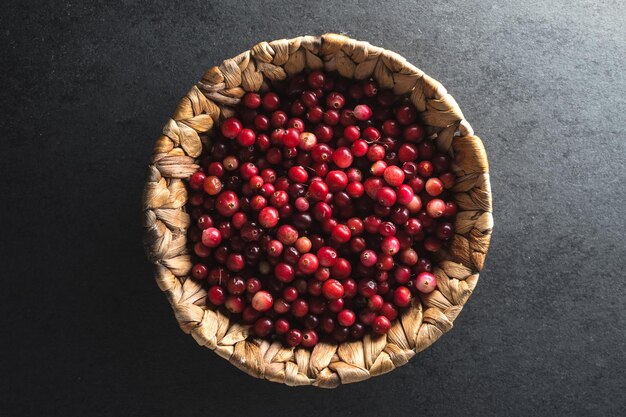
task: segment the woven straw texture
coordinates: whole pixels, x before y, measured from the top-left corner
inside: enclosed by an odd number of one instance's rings
[[[208,347],[240,369],[253,376],[288,385],[311,385],[327,388],[360,381],[389,372],[406,363],[418,352],[424,350],[451,328],[455,319],[474,289],[484,262],[492,230],[492,204],[487,160],[481,140],[476,136],[453,98],[441,84],[412,65],[396,53],[336,34],[327,34],[320,37],[312,36],[258,43],[251,49],[208,70],[200,82],[183,98],[154,146],[144,191],[143,202],[146,252],[155,269],[156,282],[172,305],[176,319],[184,332],[191,334],[198,344]],[[192,263],[185,238],[191,219],[185,211],[187,192],[184,181],[198,169],[197,160],[203,149],[211,140],[211,129],[221,120],[232,115],[234,107],[247,91],[262,91],[268,88],[267,80],[280,80],[302,71],[316,69],[336,71],[343,76],[360,80],[373,77],[382,88],[391,88],[397,95],[406,95],[418,110],[427,134],[436,136],[437,147],[454,155],[453,169],[459,178],[452,191],[459,210],[455,223],[456,232],[449,250],[439,251],[434,272],[439,284],[435,291],[415,299],[412,304],[394,323],[386,336],[367,335],[362,341],[339,344],[320,343],[313,349],[284,347],[282,343],[248,338],[248,326],[230,321],[229,316],[206,307],[206,291],[200,283],[188,277]]]

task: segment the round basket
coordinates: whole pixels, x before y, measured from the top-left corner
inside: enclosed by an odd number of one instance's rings
[[[144,191],[143,202],[146,252],[155,269],[156,282],[172,305],[176,319],[184,332],[191,334],[198,344],[208,347],[237,367],[252,376],[290,385],[312,385],[325,388],[361,381],[389,372],[406,363],[418,352],[424,350],[450,329],[474,289],[484,262],[492,230],[492,206],[487,159],[481,140],[476,136],[453,98],[441,84],[393,52],[337,34],[309,36],[258,43],[251,49],[208,70],[202,79],[181,101],[154,147]],[[459,179],[452,190],[459,209],[455,222],[456,233],[448,250],[438,252],[434,271],[439,285],[434,292],[415,298],[411,306],[394,322],[388,334],[383,336],[366,335],[363,340],[341,344],[319,343],[314,349],[285,347],[282,343],[250,338],[248,334],[249,326],[230,321],[228,314],[206,307],[206,289],[188,275],[192,265],[187,245],[187,230],[191,219],[186,212],[187,192],[184,181],[198,169],[197,160],[210,139],[212,128],[221,120],[232,115],[235,107],[246,92],[267,89],[267,80],[280,80],[302,71],[318,69],[337,72],[345,77],[362,80],[373,77],[382,88],[391,88],[398,95],[406,95],[417,109],[427,134],[435,137],[438,148],[451,154],[454,161],[453,169]]]

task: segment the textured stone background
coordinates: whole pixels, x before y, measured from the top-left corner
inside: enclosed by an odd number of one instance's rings
[[[281,416],[306,415],[536,416],[573,415],[622,416],[626,414],[626,261],[624,204],[626,200],[625,83],[624,66],[626,8],[623,1],[480,1],[308,2],[144,1],[60,2],[4,1],[0,15],[0,139],[1,217],[0,260],[3,282],[0,294],[0,414],[8,416]],[[260,41],[335,30],[396,51],[447,86],[484,142],[490,158],[496,224],[486,268],[476,291],[450,333],[399,370],[371,381],[327,391],[283,387],[248,377],[180,332],[168,305],[155,284],[141,248],[140,195],[147,160],[153,141],[178,101],[206,69]]]

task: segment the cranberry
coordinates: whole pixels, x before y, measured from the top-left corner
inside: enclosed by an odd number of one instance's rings
[[[203,188],[204,181],[206,177],[204,173],[202,171],[198,171],[191,176],[189,180],[189,184],[191,188],[195,190],[199,190]]]
[[[332,230],[331,234],[331,238],[333,239],[339,243],[346,243],[350,240],[351,236],[351,232],[347,225],[340,224],[336,226]]]
[[[222,305],[225,301],[226,296],[224,291],[222,287],[218,286],[214,286],[210,287],[207,293],[207,297],[210,303],[216,306]]]
[[[299,318],[303,317],[308,313],[309,309],[308,304],[305,300],[301,299],[297,299],[292,303],[291,312],[293,316]]]
[[[217,197],[216,204],[216,209],[221,216],[229,217],[239,210],[239,199],[233,191],[224,191]]]
[[[446,208],[446,204],[443,200],[435,198],[437,199],[430,200],[426,206],[426,211],[428,215],[432,218],[438,218],[444,215]]]
[[[333,338],[339,343],[345,342],[348,339],[350,332],[348,327],[337,327],[333,332]]]
[[[415,283],[416,289],[422,293],[428,293],[433,292],[437,285],[436,277],[432,273],[428,272],[421,272],[417,277]]]
[[[418,166],[418,174],[423,177],[427,178],[431,176],[433,173],[433,166],[431,162],[427,161],[421,161]]]
[[[350,326],[354,324],[356,320],[356,316],[354,312],[353,311],[348,309],[343,309],[345,310],[340,311],[337,316],[337,322],[342,326]]]
[[[294,268],[290,265],[286,263],[279,263],[275,266],[274,273],[275,276],[279,281],[287,283],[293,281],[295,276],[295,272]]]
[[[380,204],[385,207],[389,207],[393,206],[396,202],[397,198],[396,193],[392,188],[386,187],[381,187],[376,194],[376,201]]]
[[[345,189],[348,184],[348,179],[346,174],[342,171],[334,170],[335,171],[330,171],[327,175],[325,179],[328,187],[331,192],[336,192]]]
[[[411,293],[408,288],[404,286],[400,286],[395,289],[393,296],[393,300],[395,305],[399,307],[407,307],[411,302]]]
[[[380,313],[384,316],[390,320],[394,320],[396,319],[398,315],[398,311],[397,310],[391,303],[385,302],[381,308]]]
[[[439,239],[435,237],[429,236],[431,237],[426,238],[423,243],[424,249],[430,252],[436,252],[440,250],[442,246],[442,241]]]
[[[263,96],[262,101],[262,105],[265,110],[269,111],[273,111],[278,109],[280,105],[280,100],[279,96],[275,93],[271,92],[268,92]]]
[[[380,315],[375,318],[372,324],[372,329],[373,329],[375,333],[382,335],[388,333],[391,327],[391,323],[389,319],[386,317],[382,315]]]
[[[251,92],[248,92],[243,98],[243,105],[250,109],[256,109],[260,107],[262,102],[261,103],[261,98],[259,94]]]
[[[379,160],[383,160],[386,152],[384,147],[376,144],[369,147],[367,154],[367,158],[371,161],[374,162]]]
[[[341,298],[344,294],[344,286],[338,281],[334,279],[329,279],[325,281],[324,280],[322,288],[322,293],[324,297],[330,300],[336,300]]]
[[[369,298],[376,294],[378,287],[375,281],[370,279],[364,279],[358,282],[358,290],[359,294],[367,298]]]
[[[218,229],[213,227],[210,227],[202,231],[202,244],[209,248],[213,248],[218,247],[222,240],[222,233]]]
[[[405,175],[401,168],[394,166],[388,166],[384,171],[383,177],[388,184],[394,186],[400,186],[404,181]]]
[[[334,265],[331,268],[331,275],[336,278],[341,279],[347,278],[352,271],[351,264],[347,259],[343,258],[338,258]]]
[[[431,196],[437,196],[441,194],[443,192],[444,188],[443,184],[441,180],[437,178],[429,178],[426,183],[425,185],[425,189],[427,193]]]
[[[370,169],[370,173],[375,176],[379,177],[384,175],[384,173],[388,166],[386,162],[385,162],[381,160],[373,163]]]
[[[344,107],[345,103],[345,99],[343,95],[340,93],[336,92],[332,92],[326,96],[326,103],[327,107],[332,108],[330,109],[338,110]]]
[[[201,264],[197,264],[195,265],[194,265],[191,271],[192,275],[195,279],[201,280],[207,277],[208,273],[208,270],[205,265]]]
[[[307,77],[307,84],[312,88],[323,88],[326,80],[325,74],[323,72],[319,71],[312,71]]]
[[[406,127],[405,127],[402,134],[404,139],[410,142],[416,142],[414,143],[420,142],[423,138],[424,133],[423,132],[422,128],[418,125],[411,125]]]
[[[318,342],[318,337],[317,333],[313,330],[312,331],[311,329],[304,332],[302,338],[302,342],[301,342],[304,347],[311,347],[315,346]]]
[[[302,272],[306,274],[313,274],[317,270],[319,266],[319,262],[316,256],[310,253],[306,253],[299,259],[298,264],[298,269]]]
[[[206,193],[210,195],[215,195],[219,194],[222,189],[223,185],[219,178],[215,176],[208,176],[210,177],[206,177],[203,184],[203,188]]]
[[[237,118],[231,117],[223,121],[221,125],[220,130],[223,136],[229,139],[235,139],[240,132],[243,128],[242,124]]]
[[[282,335],[286,333],[290,330],[290,326],[289,321],[283,318],[280,318],[275,321],[274,325],[274,329],[277,335]]]
[[[367,120],[371,118],[373,114],[372,109],[368,106],[364,104],[356,105],[353,111],[354,117],[358,120],[363,121]]]
[[[384,303],[384,298],[380,295],[376,294],[371,296],[368,300],[368,308],[374,312],[379,311],[382,307]]]
[[[347,168],[352,164],[353,160],[353,156],[349,148],[345,147],[339,147],[333,154],[333,161],[338,167],[343,169]]]
[[[371,267],[375,265],[378,259],[376,253],[372,250],[367,250],[363,251],[360,256],[360,261],[363,265],[367,267]]]
[[[224,304],[227,310],[233,314],[237,314],[242,312],[245,306],[245,302],[243,297],[233,295],[229,295],[225,300]]]
[[[361,135],[360,130],[358,126],[350,125],[345,127],[343,131],[343,135],[345,139],[352,143],[359,139]]]
[[[288,345],[294,347],[300,345],[303,339],[303,335],[301,331],[297,329],[290,329],[286,334],[286,335],[285,339]]]
[[[404,105],[396,108],[396,118],[400,124],[405,125],[409,125],[415,122],[416,116],[417,118],[417,113],[414,107],[410,105]]]
[[[246,291],[251,294],[255,294],[257,292],[261,289],[261,283],[257,278],[251,277],[253,278],[249,278],[246,282]]]

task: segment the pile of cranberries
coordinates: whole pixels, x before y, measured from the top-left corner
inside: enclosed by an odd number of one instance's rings
[[[380,90],[374,81],[355,82],[333,74],[314,70],[271,85],[271,92],[245,94],[234,116],[223,121],[201,161],[201,169],[190,177],[189,211],[194,222],[188,233],[197,260],[191,271],[194,279],[207,281],[208,302],[214,309],[221,306],[250,326],[254,335],[263,338],[280,338],[289,346],[313,347],[323,337],[340,342],[362,338],[367,330],[381,335],[388,332],[394,319],[420,293],[431,293],[437,284],[429,257],[454,235],[452,220],[458,209],[447,193],[455,182],[449,155],[438,152],[417,121],[416,109],[406,100],[387,90]]]

